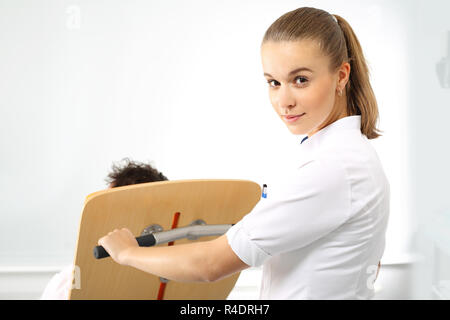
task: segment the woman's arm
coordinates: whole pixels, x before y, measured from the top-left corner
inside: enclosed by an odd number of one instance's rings
[[[229,245],[225,234],[213,240],[170,246],[144,247],[139,247],[137,242],[130,230],[125,228],[120,230],[115,230],[99,240],[98,244],[104,247],[114,261],[120,264],[130,266],[143,271],[149,273],[171,280],[189,282],[195,281],[206,282],[210,282],[219,280],[232,274],[243,270],[249,267],[234,252]]]

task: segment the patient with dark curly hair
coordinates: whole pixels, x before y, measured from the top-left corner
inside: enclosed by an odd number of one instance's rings
[[[105,181],[109,188],[113,188],[118,187],[143,183],[162,181],[170,180],[151,165],[145,163],[133,161],[128,158],[124,158],[118,163],[113,163],[112,168]],[[70,265],[61,270],[61,271],[53,276],[46,286],[39,300],[67,300],[69,296],[69,292],[72,287],[72,274],[74,267]]]
[[[149,164],[141,163],[132,161],[127,158],[121,160],[126,162],[123,165],[113,164],[112,169],[105,180],[108,184],[110,189],[111,188],[149,182],[165,181],[168,180],[163,174],[154,168]]]

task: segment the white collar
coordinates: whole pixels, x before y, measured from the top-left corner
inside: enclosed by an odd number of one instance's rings
[[[305,136],[302,137],[298,143],[303,153],[313,151],[325,140],[327,136],[333,135],[337,132],[345,130],[356,130],[360,133],[361,123],[361,115],[356,115],[352,116],[348,116],[340,119],[334,122],[323,128],[304,141],[300,145],[300,143]]]

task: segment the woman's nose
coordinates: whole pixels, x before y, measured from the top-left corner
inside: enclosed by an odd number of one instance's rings
[[[283,114],[289,114],[291,109],[295,107],[296,103],[295,98],[291,92],[290,89],[285,86],[283,87],[285,88],[280,88],[277,93],[276,102],[278,109]]]

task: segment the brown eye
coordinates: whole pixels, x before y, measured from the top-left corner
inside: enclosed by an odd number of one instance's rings
[[[268,80],[267,82],[271,88],[272,87],[274,87],[270,84],[273,82],[278,82],[275,80]]]
[[[298,84],[303,84],[307,82],[308,80],[304,77],[298,76],[300,77],[296,77],[295,79],[295,83]],[[299,79],[305,80],[300,82],[300,83],[296,81]]]

